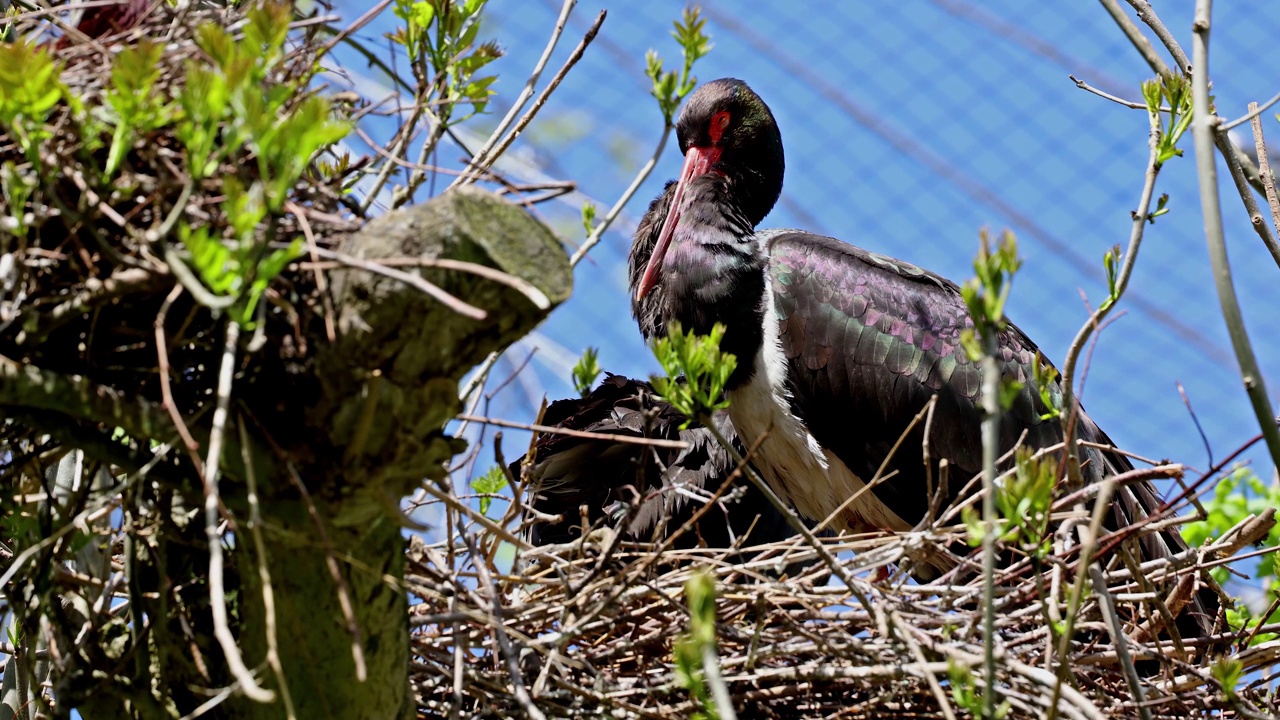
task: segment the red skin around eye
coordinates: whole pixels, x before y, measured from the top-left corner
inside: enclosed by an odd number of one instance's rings
[[[709,135],[713,144],[718,145],[722,139],[723,132],[729,123],[730,116],[727,111],[721,111],[712,116],[709,128]]]

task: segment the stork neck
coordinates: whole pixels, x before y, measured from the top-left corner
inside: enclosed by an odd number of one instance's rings
[[[781,155],[774,158],[768,153],[747,161],[729,156],[723,159],[716,167],[717,175],[722,178],[726,195],[753,229],[765,218],[775,205],[781,193],[783,169]]]
[[[726,326],[721,348],[735,355],[738,365],[729,382],[730,389],[746,382],[754,371],[754,362],[762,339],[765,286],[765,268],[767,259],[757,244],[750,220],[738,205],[729,177],[714,173],[695,180],[688,189],[675,237],[664,261],[662,292],[654,315],[660,326],[654,329],[663,334],[670,321],[678,321],[683,328],[701,335],[709,334],[716,322]]]

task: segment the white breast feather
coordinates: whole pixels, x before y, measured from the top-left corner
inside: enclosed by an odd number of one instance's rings
[[[820,522],[866,485],[840,459],[822,447],[799,419],[791,413],[789,392],[786,388],[787,360],[782,351],[777,316],[771,301],[771,280],[766,276],[766,303],[763,342],[757,354],[754,373],[747,384],[729,394],[731,419],[747,447],[751,448],[762,434],[769,433],[753,457],[753,462],[773,489],[805,516]],[[834,528],[861,532],[875,530],[909,531],[911,527],[868,490],[831,522]]]

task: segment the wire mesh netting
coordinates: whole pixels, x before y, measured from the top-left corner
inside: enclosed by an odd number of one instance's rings
[[[970,276],[980,228],[1014,230],[1026,262],[1014,288],[1009,315],[1057,361],[1106,288],[1101,257],[1108,248],[1127,241],[1147,159],[1147,116],[1077,88],[1068,74],[1119,97],[1140,100],[1139,83],[1152,74],[1100,4],[912,0],[896,3],[702,4],[715,50],[695,68],[700,79],[732,75],[744,79],[769,102],[783,130],[788,169],[782,200],[764,225],[805,228],[905,259],[960,281]],[[1103,332],[1089,365],[1084,403],[1119,444],[1145,455],[1207,466],[1204,445],[1176,385],[1182,383],[1218,458],[1256,433],[1212,287],[1202,231],[1193,157],[1167,163],[1156,191],[1169,194],[1171,211],[1149,228],[1121,317]],[[578,211],[584,201],[608,208],[654,151],[662,123],[643,71],[645,50],[652,47],[674,63],[679,50],[667,35],[681,3],[608,2],[605,27],[502,169],[520,178],[572,178],[581,192],[541,211],[568,238],[583,237]],[[553,397],[571,394],[567,369],[586,346],[599,346],[604,369],[644,377],[655,368],[629,318],[624,261],[635,219],[681,162],[673,140],[619,224],[581,267],[574,298],[508,358],[508,370],[538,347],[524,390],[496,399],[495,411],[528,412],[544,391]],[[1231,4],[1218,8],[1212,70],[1219,113],[1233,118],[1280,88],[1280,72],[1258,55],[1271,45],[1280,6]],[[1232,191],[1224,193],[1232,266],[1264,374],[1280,361],[1274,268]],[[506,48],[493,114],[500,116],[541,51],[561,4],[492,0],[488,28]],[[1168,7],[1166,23],[1189,42],[1191,7]],[[569,32],[584,30],[601,3],[583,3],[570,19]],[[551,65],[567,56],[573,42],[564,42]],[[1269,113],[1268,130],[1280,133]]]

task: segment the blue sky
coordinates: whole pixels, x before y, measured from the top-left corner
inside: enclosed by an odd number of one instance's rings
[[[781,126],[788,157],[783,200],[763,225],[805,228],[913,262],[961,281],[969,276],[980,227],[1015,231],[1026,264],[1015,283],[1008,314],[1059,364],[1088,311],[1105,293],[1101,259],[1107,247],[1127,242],[1147,157],[1145,113],[1124,108],[1075,88],[1068,73],[1117,95],[1138,99],[1138,83],[1152,74],[1098,4],[958,0],[906,0],[894,3],[703,3],[715,49],[695,70],[703,80],[732,75],[746,80],[769,102]],[[1189,135],[1186,156],[1166,164],[1156,191],[1170,194],[1170,212],[1148,229],[1122,317],[1105,330],[1093,356],[1083,397],[1092,417],[1122,446],[1142,455],[1206,467],[1206,452],[1175,385],[1182,382],[1218,459],[1257,432],[1218,309],[1208,266]],[[579,2],[546,76],[559,66],[600,8],[609,10],[601,33],[502,166],[515,179],[573,179],[580,192],[562,202],[539,205],[539,213],[571,243],[582,240],[579,211],[585,200],[607,209],[654,150],[662,125],[643,73],[645,49],[655,48],[672,64],[679,57],[668,31],[681,2]],[[538,398],[569,396],[568,367],[587,345],[599,347],[604,369],[643,378],[656,368],[628,313],[624,259],[635,220],[681,162],[673,140],[654,173],[605,240],[577,270],[575,294],[495,371],[502,378],[536,346],[530,368],[493,401],[492,414],[529,421]],[[1274,44],[1268,28],[1280,27],[1280,5],[1218,4],[1212,69],[1220,114],[1233,118],[1280,89],[1280,72],[1259,56]],[[1274,310],[1280,297],[1280,272],[1252,231],[1224,170],[1222,194],[1232,263],[1250,332],[1274,400],[1280,384],[1280,331]],[[550,0],[490,0],[483,37],[496,38],[505,50],[491,116],[476,119],[470,137],[482,137],[515,97],[544,46],[561,4]],[[1190,47],[1190,7],[1161,9],[1172,31]],[[436,161],[446,166],[463,155],[456,147],[443,147]],[[1280,142],[1280,124],[1267,112],[1267,130]],[[385,22],[363,33],[370,40],[391,27]]]

